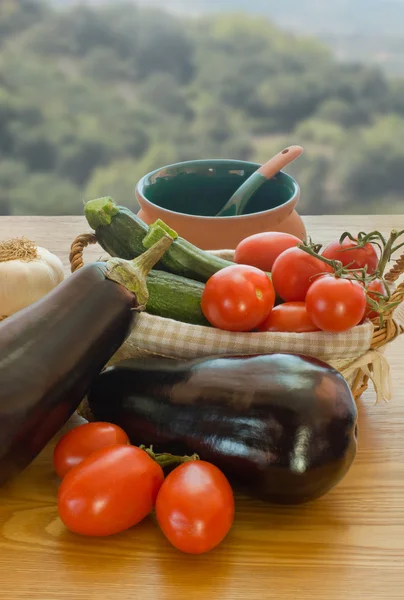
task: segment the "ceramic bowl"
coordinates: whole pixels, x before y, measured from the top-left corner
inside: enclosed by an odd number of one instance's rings
[[[204,250],[233,249],[242,239],[253,234],[266,231],[278,231],[290,233],[304,240],[306,233],[302,220],[295,210],[300,194],[299,185],[292,177],[282,172],[261,186],[248,203],[245,213],[239,216],[219,217],[215,216],[233,193],[260,165],[256,163],[234,160],[216,160],[189,161],[166,166],[145,175],[136,185],[136,196],[140,206],[139,216],[149,225],[160,218],[182,237]]]

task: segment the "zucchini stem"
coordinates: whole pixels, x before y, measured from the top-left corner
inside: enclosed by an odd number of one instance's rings
[[[96,199],[87,202],[84,207],[84,210],[87,221],[92,229],[96,230],[100,227],[110,225],[113,216],[119,213],[119,208],[111,197],[104,197]]]
[[[142,242],[144,247],[147,249],[151,248],[155,243],[167,234],[174,239],[178,238],[178,234],[161,220],[159,219],[149,226],[149,230]]]

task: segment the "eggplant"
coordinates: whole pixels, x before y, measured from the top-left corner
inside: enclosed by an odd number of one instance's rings
[[[77,408],[95,377],[119,348],[129,334],[136,311],[143,309],[147,298],[144,275],[160,258],[172,241],[165,238],[162,245],[157,244],[133,262],[117,259],[89,264],[73,274],[42,299],[0,323],[0,485],[27,466],[66,422]]]
[[[118,424],[126,431],[133,444],[151,446],[155,452],[197,453],[202,459],[213,463],[225,473],[233,485],[263,499],[280,504],[298,504],[319,498],[333,488],[345,475],[354,461],[357,445],[357,409],[348,384],[339,372],[318,359],[294,354],[270,354],[253,356],[214,357],[185,361],[152,358],[126,360],[108,368],[95,379],[88,394],[88,408],[93,418]]]

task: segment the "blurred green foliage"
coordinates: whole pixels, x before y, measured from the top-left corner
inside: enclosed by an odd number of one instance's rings
[[[298,142],[306,148],[303,157],[288,169],[302,186],[301,213],[336,213],[403,212],[404,118],[404,79],[388,80],[380,70],[362,65],[338,63],[323,45],[312,39],[295,37],[280,31],[265,19],[233,14],[181,19],[159,10],[140,9],[131,3],[116,2],[94,8],[78,6],[60,11],[38,0],[3,0],[0,4],[0,214],[81,214],[83,200],[107,194],[136,210],[135,183],[150,170],[178,160],[213,157],[244,159],[262,162],[287,145]]]

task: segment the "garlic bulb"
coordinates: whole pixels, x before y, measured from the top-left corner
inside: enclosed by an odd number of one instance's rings
[[[38,300],[64,280],[63,264],[59,258],[44,248],[38,247],[32,242],[24,238],[14,238],[0,243],[0,317],[8,317]]]

